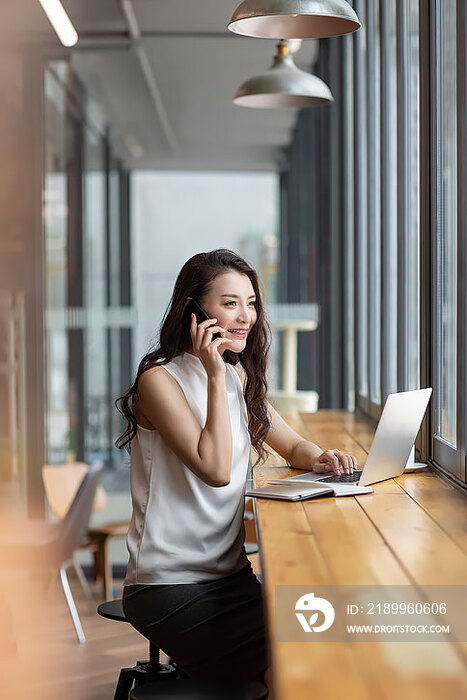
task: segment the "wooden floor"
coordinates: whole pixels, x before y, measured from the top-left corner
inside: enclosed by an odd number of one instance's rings
[[[50,588],[46,591],[46,583],[31,579],[27,574],[19,575],[13,580],[0,571],[0,676],[2,683],[0,697],[5,700],[112,700],[120,668],[133,665],[137,659],[146,659],[148,655],[148,644],[129,624],[115,622],[101,618],[95,612],[91,613],[77,581],[70,580],[86,638],[84,645],[78,643],[58,578],[52,582]],[[249,557],[255,571],[259,572],[258,554]]]

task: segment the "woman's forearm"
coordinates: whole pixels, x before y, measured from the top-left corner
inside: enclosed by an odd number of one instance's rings
[[[213,482],[218,486],[227,485],[230,481],[233,446],[229,407],[227,395],[225,374],[208,377],[207,406],[207,419],[199,440],[198,449],[199,455],[205,465],[210,465]]]
[[[294,446],[289,461],[292,467],[312,471],[315,460],[322,454],[323,450],[316,444],[304,439]]]
[[[328,472],[332,472],[336,474],[350,474],[358,467],[356,458],[352,455],[344,453],[337,449],[332,449],[324,451],[317,445],[304,439],[296,444],[292,451],[290,462],[291,466],[305,470],[313,471],[319,473]]]

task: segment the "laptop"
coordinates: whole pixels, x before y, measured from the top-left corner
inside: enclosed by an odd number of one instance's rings
[[[327,475],[310,472],[281,480],[284,482],[307,481],[324,483],[334,487],[339,491],[345,490],[345,486],[366,486],[398,476],[402,474],[408,461],[432,393],[432,388],[389,394],[387,399],[369,452],[363,470],[356,470],[350,475]]]

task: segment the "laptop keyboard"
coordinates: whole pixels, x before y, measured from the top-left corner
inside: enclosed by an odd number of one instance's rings
[[[332,476],[324,477],[318,481],[322,482],[345,483],[355,483],[359,481],[362,471],[363,470],[355,470],[352,474],[330,475]]]

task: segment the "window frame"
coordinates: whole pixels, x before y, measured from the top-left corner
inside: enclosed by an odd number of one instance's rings
[[[465,483],[467,482],[467,337],[467,152],[467,91],[466,87],[467,73],[467,9],[464,1],[458,0],[458,9],[457,20],[458,32],[457,41],[458,117],[457,121],[458,127],[458,239],[459,243],[458,270],[459,285],[458,308],[459,317],[458,326],[458,357],[463,358],[459,368],[458,381],[459,392],[458,421],[461,433],[458,440],[461,453],[459,478]]]

